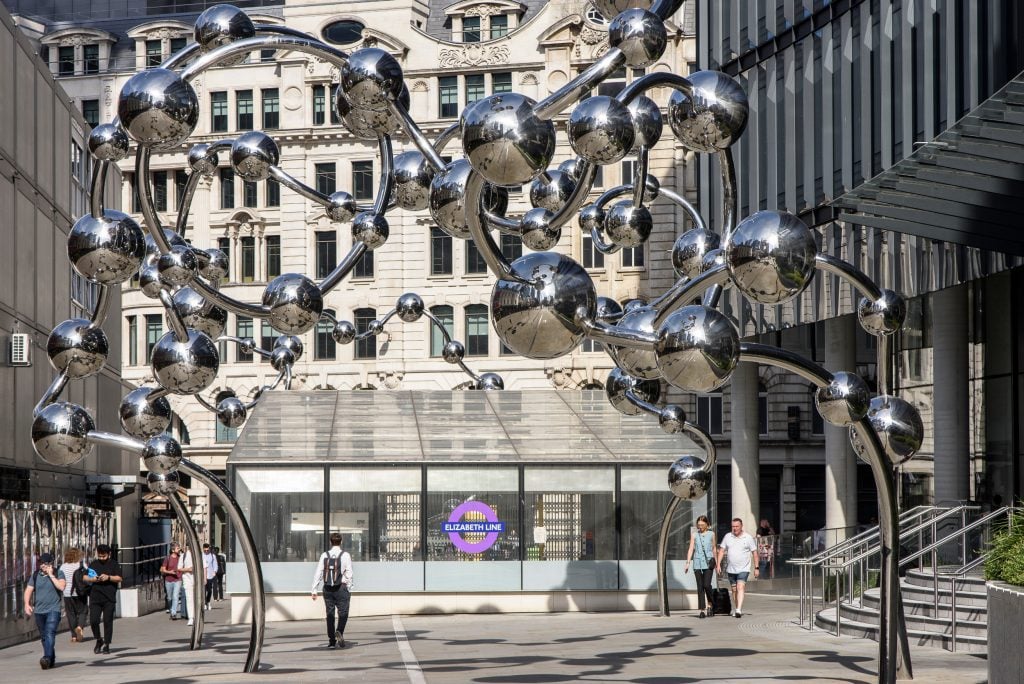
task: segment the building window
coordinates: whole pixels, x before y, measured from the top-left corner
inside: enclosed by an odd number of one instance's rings
[[[645,245],[642,244],[635,247],[629,248],[623,248],[621,251],[621,262],[623,268],[642,268],[645,264],[645,252],[644,254]]]
[[[252,181],[243,181],[243,206],[249,208],[255,208],[257,205],[257,183]]]
[[[238,315],[236,323],[236,337],[245,340],[250,339],[254,339],[253,318]],[[254,353],[245,351],[241,345],[236,345],[236,362],[252,362]]]
[[[237,440],[238,429],[225,426],[215,416],[216,434],[215,438],[217,443],[232,443]]]
[[[488,352],[488,310],[486,305],[475,304],[467,306],[465,310],[466,340],[466,356],[486,356]]]
[[[377,349],[375,336],[370,336],[356,340],[354,355],[356,359],[375,359]],[[369,308],[357,309],[354,312],[354,324],[356,329],[357,335],[367,332],[372,321],[376,319],[376,313],[375,309]]]
[[[481,17],[463,17],[462,21],[463,31],[463,42],[481,42]]]
[[[337,245],[336,231],[317,231],[315,235],[316,239],[316,278],[323,278],[330,274],[337,263],[336,253]]]
[[[759,383],[758,400],[758,435],[766,438],[769,434],[769,422],[768,399],[768,394],[767,389],[763,383]]]
[[[354,200],[373,200],[373,161],[356,161],[352,163],[352,183]]]
[[[240,90],[236,92],[236,126],[237,130],[253,130],[253,90]]]
[[[333,125],[337,125],[340,123],[340,119],[337,108],[335,104],[337,97],[338,84],[331,84],[330,93],[330,97],[327,104],[330,115],[330,123]]]
[[[263,320],[261,323],[261,331],[260,348],[267,350],[273,350],[275,341],[278,334],[267,320]],[[269,363],[270,359],[266,356],[260,355],[260,361],[263,363]]]
[[[74,47],[60,47],[58,51],[58,76],[73,76],[75,71],[75,62]]]
[[[438,227],[432,227],[431,232],[431,275],[451,275],[453,271],[452,260],[452,237]]]
[[[588,338],[581,343],[580,348],[581,352],[592,352],[603,351],[601,344],[592,339]]]
[[[146,336],[147,341],[146,354],[146,358],[150,359],[152,355],[153,349],[163,335],[162,314],[145,314],[146,326]]]
[[[231,244],[230,238],[218,238],[217,243],[217,247],[225,256],[225,261],[227,265],[227,271],[220,281],[222,283],[228,282],[230,279],[230,273],[231,271],[230,266]]]
[[[582,237],[582,264],[585,269],[602,269],[605,267],[604,260],[604,254],[596,249],[591,235],[584,234]]]
[[[365,27],[362,23],[352,20],[342,20],[330,24],[323,29],[322,34],[324,38],[327,42],[342,46],[354,44],[362,40]]]
[[[146,58],[145,64],[146,68],[159,67],[163,60],[162,49],[162,41],[158,39],[156,40],[145,40]]]
[[[157,171],[152,173],[153,185],[153,197],[154,205],[156,210],[166,212],[168,208],[167,175],[167,171]]]
[[[374,256],[372,251],[366,251],[360,258],[353,270],[353,278],[374,278]]]
[[[275,61],[276,50],[270,49],[261,49],[260,52],[260,62],[266,63]]]
[[[503,72],[501,73],[495,73],[491,75],[492,83],[492,93],[496,94],[501,93],[508,93],[512,92],[512,74],[509,72]]]
[[[228,168],[223,168],[219,170],[220,182],[221,209],[229,209],[235,207],[234,182],[234,173],[232,169]]]
[[[136,316],[127,316],[128,330],[128,366],[134,366],[138,364],[137,350],[138,340],[138,325]]]
[[[319,163],[315,165],[315,172],[316,188],[319,193],[326,196],[333,194],[336,190],[336,165],[333,163]]]
[[[614,72],[604,81],[598,87],[598,95],[602,95],[612,97],[616,96],[626,85],[626,71],[624,67]]]
[[[266,207],[280,207],[280,185],[278,181],[271,177],[268,177],[266,181]]]
[[[489,20],[490,38],[491,40],[503,37],[508,34],[509,26],[509,19],[508,15],[492,15]]]
[[[276,235],[270,235],[265,237],[266,262],[267,274],[268,279],[276,277],[281,274],[281,249],[280,236]]]
[[[91,127],[97,127],[99,120],[99,100],[91,99],[93,100],[83,100],[81,104],[83,117]]]
[[[240,239],[240,252],[241,278],[242,282],[253,282],[255,279],[255,238],[251,236],[245,236]]]
[[[523,246],[521,237],[515,235],[501,234],[500,243],[501,252],[505,258],[511,262],[521,257],[523,253]]]
[[[315,360],[336,360],[336,343],[332,334],[333,328],[333,324],[329,316],[333,317],[336,311],[330,310],[325,310],[316,327],[314,356]]]
[[[325,87],[322,85],[315,85],[312,89],[313,125],[323,125],[325,122]]]
[[[226,132],[228,129],[228,96],[227,92],[211,92],[211,132]]]
[[[279,91],[276,87],[271,89],[262,89],[261,93],[262,107],[262,126],[264,130],[270,130],[279,128]]]
[[[697,395],[697,424],[710,435],[721,435],[723,430],[723,401],[721,392],[717,392],[709,395]]]
[[[465,240],[466,250],[466,274],[482,274],[487,273],[487,265],[485,260],[472,239]]]
[[[170,39],[170,45],[171,55],[175,54],[179,52],[186,47],[187,43],[187,37],[178,37]]]
[[[620,166],[621,180],[621,184],[633,184],[637,166],[637,159],[623,159]]]
[[[453,307],[445,305],[439,305],[431,308],[430,311],[440,324],[433,321],[430,322],[430,355],[433,357],[441,357],[446,340],[441,328],[442,325],[449,337],[454,337],[454,311]]]
[[[454,76],[439,77],[439,118],[453,118],[458,116],[458,78]]]
[[[188,173],[184,170],[180,169],[174,171],[175,197],[175,208],[179,211],[183,206],[184,196],[188,181]]]
[[[83,47],[84,67],[84,73],[88,75],[91,74],[98,74],[100,70],[99,63],[99,44],[90,44]]]
[[[465,76],[466,105],[468,105],[481,99],[485,96],[485,76],[482,74],[475,74]]]

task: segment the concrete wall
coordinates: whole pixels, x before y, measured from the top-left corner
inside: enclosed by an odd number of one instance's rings
[[[988,582],[988,681],[992,684],[1015,684],[1020,682],[1024,668],[1024,652],[1021,648],[1021,632],[1024,625],[1024,587],[1013,586],[1002,582]]]

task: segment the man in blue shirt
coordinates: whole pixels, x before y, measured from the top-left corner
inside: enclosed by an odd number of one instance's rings
[[[49,552],[40,555],[38,568],[29,581],[24,593],[24,609],[27,616],[34,615],[42,643],[44,655],[40,660],[40,665],[43,671],[53,667],[55,662],[55,642],[56,632],[60,621],[62,596],[66,580],[58,577],[53,566],[54,558]]]

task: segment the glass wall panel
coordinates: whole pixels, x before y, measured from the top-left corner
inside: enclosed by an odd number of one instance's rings
[[[249,522],[255,541],[259,558],[264,562],[315,562],[324,548],[324,469],[263,469],[239,468],[236,472],[235,493],[240,506]],[[236,558],[242,558],[241,551],[236,545]],[[313,570],[311,564],[308,574],[311,580]]]

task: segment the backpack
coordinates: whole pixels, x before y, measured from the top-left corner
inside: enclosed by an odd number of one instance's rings
[[[323,560],[323,583],[325,587],[336,587],[342,584],[341,554],[333,557],[328,553]]]
[[[86,582],[85,579],[88,571],[83,561],[72,575],[72,584],[75,594],[81,598],[88,598],[92,588],[92,584]]]

